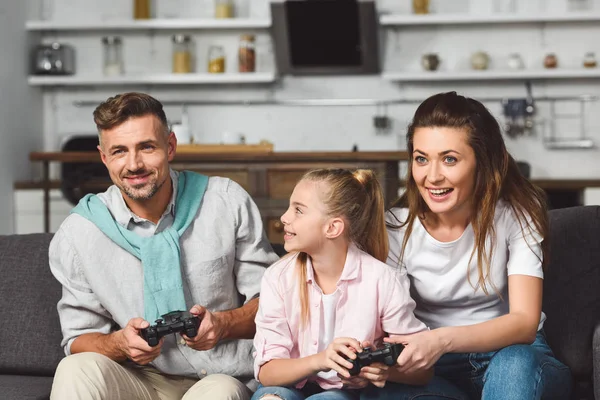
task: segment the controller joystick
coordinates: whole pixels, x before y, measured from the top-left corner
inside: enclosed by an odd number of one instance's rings
[[[200,323],[200,318],[184,311],[174,311],[163,315],[155,321],[155,325],[140,330],[141,335],[151,347],[157,346],[161,338],[169,334],[181,332],[186,334],[189,337],[196,337]]]
[[[358,375],[363,366],[364,367],[376,362],[381,362],[386,365],[391,366],[395,364],[398,357],[404,348],[403,344],[395,344],[385,343],[383,348],[379,349],[373,349],[369,347],[365,347],[362,352],[357,353],[354,360],[347,358],[345,359],[354,365],[349,369],[350,375]]]

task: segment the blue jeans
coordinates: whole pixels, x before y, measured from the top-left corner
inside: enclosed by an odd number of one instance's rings
[[[313,382],[307,382],[305,386],[301,389],[292,388],[290,387],[264,386],[260,385],[250,400],[258,400],[262,397],[268,394],[276,395],[283,400],[303,400],[307,399],[314,400],[359,400],[359,391],[355,390],[335,389],[329,389],[325,390]]]
[[[469,400],[481,399],[486,400],[524,400],[553,399],[562,400],[569,399],[572,383],[572,379],[569,368],[555,358],[545,339],[544,333],[539,331],[532,345],[512,345],[494,352],[482,353],[449,353],[442,356],[435,366],[435,377],[425,386],[412,386],[388,382],[384,388],[368,387],[361,395],[361,400],[407,400],[411,399],[428,400],[440,399]]]

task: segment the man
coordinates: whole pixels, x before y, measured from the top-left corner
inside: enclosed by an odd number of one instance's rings
[[[187,171],[175,173],[169,166],[175,155],[177,139],[169,130],[162,104],[150,96],[140,93],[126,93],[109,99],[95,108],[94,118],[99,134],[99,152],[114,184],[106,192],[85,197],[62,224],[52,240],[49,251],[51,272],[63,286],[63,295],[57,306],[63,333],[63,345],[67,356],[59,365],[53,382],[52,399],[248,399],[251,393],[246,384],[252,374],[252,340],[255,329],[254,322],[261,279],[265,268],[278,259],[265,237],[258,209],[248,194],[237,184],[227,178],[207,177]],[[183,334],[167,335],[153,348],[139,334],[161,316],[172,311],[188,311],[201,319],[196,337],[190,338]]]

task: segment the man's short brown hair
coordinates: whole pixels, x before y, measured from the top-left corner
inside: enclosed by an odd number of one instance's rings
[[[169,130],[167,119],[161,103],[151,96],[144,93],[134,92],[130,92],[117,95],[109,98],[98,106],[93,113],[94,121],[100,134],[102,130],[107,130],[118,126],[133,117],[140,117],[148,115],[153,115],[157,117],[164,129],[165,134],[168,134]]]

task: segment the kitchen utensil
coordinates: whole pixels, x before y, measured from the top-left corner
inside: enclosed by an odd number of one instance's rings
[[[48,45],[42,44],[39,45],[35,48],[33,58],[32,73],[38,75],[71,75],[75,73],[75,56],[73,47],[68,45],[55,42]]]
[[[502,103],[503,107],[503,112],[505,119],[504,131],[509,137],[514,138],[523,135],[532,135],[534,128],[534,121],[533,117],[536,111],[531,90],[531,83],[527,80],[526,87],[527,97],[518,99],[504,99]]]

